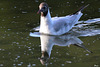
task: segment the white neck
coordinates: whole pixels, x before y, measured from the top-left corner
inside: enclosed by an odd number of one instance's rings
[[[51,17],[49,9],[48,8],[48,12],[46,16],[41,16],[41,24],[46,23],[50,23],[51,21]]]
[[[50,34],[51,33],[50,29],[51,31],[52,19],[51,21],[51,16],[48,8],[48,12],[46,16],[41,16],[40,23],[40,33]]]

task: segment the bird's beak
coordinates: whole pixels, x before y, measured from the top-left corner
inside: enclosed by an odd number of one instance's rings
[[[44,11],[41,9],[39,10],[38,10],[37,14],[41,13],[42,12]]]

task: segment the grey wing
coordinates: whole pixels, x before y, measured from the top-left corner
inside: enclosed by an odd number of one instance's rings
[[[68,24],[64,21],[59,21],[53,24],[55,25],[53,26],[56,32],[66,27],[68,27]]]
[[[68,32],[78,21],[82,15],[82,13],[80,11],[79,14],[71,15],[70,15],[63,17],[56,17],[52,18],[53,22],[53,26],[55,30],[55,31],[59,31],[63,33]]]
[[[53,26],[55,30],[55,31],[61,33],[59,32],[63,33],[67,32],[71,29],[73,24],[72,25],[72,20],[70,20],[70,17],[72,16],[68,16],[66,17],[59,17],[53,20]]]

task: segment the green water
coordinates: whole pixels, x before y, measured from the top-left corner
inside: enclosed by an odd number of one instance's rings
[[[33,66],[38,67],[45,67],[45,66],[41,64],[39,58],[40,60],[41,55],[40,38],[34,37],[29,36],[29,33],[34,30],[31,30],[35,27],[39,26],[39,15],[36,14],[38,10],[38,6],[43,0],[42,1],[34,0],[1,0],[0,3],[0,67],[29,67]],[[67,47],[53,46],[51,54],[49,61],[48,67],[75,67],[99,67],[100,65],[100,35],[94,35],[96,36],[79,37],[83,42],[83,43],[86,47],[87,48],[93,52],[94,53],[89,53],[87,52],[83,49],[73,46]],[[96,18],[100,18],[100,0],[83,0],[85,1],[79,0],[62,0],[64,1],[58,0],[47,0],[46,2],[49,4],[52,17],[53,16],[61,16],[73,13],[76,10],[81,6],[85,4],[90,4],[90,6],[86,8],[83,13],[85,13],[84,14],[81,19],[85,21],[86,20]],[[94,26],[99,26],[98,27],[98,29],[100,29],[100,25],[98,24],[94,24]],[[95,28],[97,27],[93,27]]]

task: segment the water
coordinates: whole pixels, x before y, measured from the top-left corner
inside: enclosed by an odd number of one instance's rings
[[[19,67],[17,66],[24,67],[46,67],[44,66],[51,67],[64,67],[68,66],[73,67],[73,66],[82,67],[80,66],[89,67],[99,67],[100,65],[100,42],[100,6],[99,8],[100,1],[98,0],[85,1],[79,0],[81,1],[75,0],[70,0],[66,1],[66,0],[61,1],[59,0],[51,2],[53,1],[52,0],[50,1],[42,0],[45,1],[50,5],[51,16],[62,16],[73,13],[76,10],[81,6],[85,4],[90,4],[90,6],[85,9],[87,10],[84,10],[84,14],[80,20],[80,22],[69,32],[74,32],[75,34],[76,35],[70,34],[77,37],[74,37],[78,39],[78,43],[83,43],[86,49],[75,46],[73,45],[66,45],[60,46],[59,43],[57,45],[57,41],[56,39],[56,44],[53,45],[52,50],[50,54],[50,58],[48,58],[48,62],[46,65],[42,65],[40,61],[42,55],[41,50],[41,44],[40,35],[35,34],[35,37],[31,37],[30,34],[30,33],[35,31],[32,29],[38,26],[39,26],[39,15],[36,14],[38,10],[38,5],[43,1],[35,0],[20,0],[22,1],[15,0],[17,1],[11,0],[9,1],[4,0],[0,1],[0,42],[0,67]],[[62,40],[63,42],[63,39],[59,39],[59,38],[59,37],[52,37],[61,41]],[[94,53],[90,53],[86,50],[87,49],[93,52]],[[67,36],[66,35],[65,41],[69,41],[68,40],[68,39],[66,40]],[[63,38],[63,37],[64,36],[60,37],[60,38]],[[51,37],[50,37],[51,39],[53,38]],[[63,43],[62,41],[61,43]],[[71,43],[70,41],[69,43]],[[70,37],[69,38],[70,40]]]

